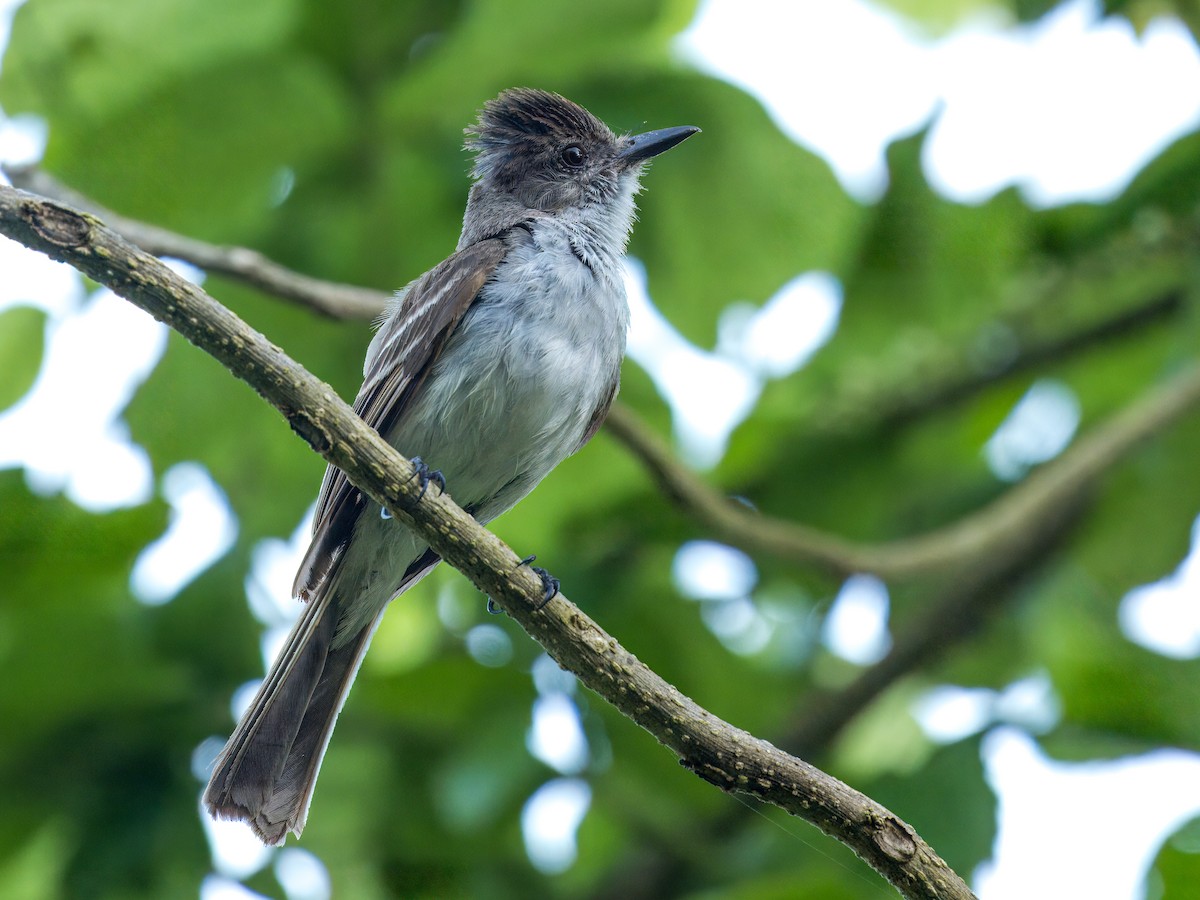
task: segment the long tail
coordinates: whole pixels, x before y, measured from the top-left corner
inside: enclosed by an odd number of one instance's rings
[[[308,603],[259,691],[217,760],[203,799],[210,813],[216,817],[246,820],[266,845],[282,844],[287,832],[301,835],[319,768],[338,715],[383,611],[358,633],[333,643],[339,616],[336,603],[327,597]]]

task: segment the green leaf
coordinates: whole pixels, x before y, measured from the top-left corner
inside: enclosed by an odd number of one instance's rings
[[[0,411],[19,401],[32,386],[41,367],[44,344],[45,313],[30,307],[13,307],[0,312],[0,368],[5,373],[0,382]]]
[[[1180,828],[1162,846],[1147,877],[1146,894],[1147,900],[1192,900],[1200,895],[1200,820],[1194,819]]]
[[[909,20],[913,20],[935,34],[939,34],[949,31],[955,26],[972,17],[993,11],[995,5],[989,0],[884,0],[883,4],[893,9]]]
[[[163,83],[193,79],[245,58],[260,55],[284,44],[294,25],[298,4],[292,0],[265,0],[248,5],[234,0],[176,0],[133,4],[119,0],[46,0],[33,4],[23,4],[15,16],[14,39],[6,52],[0,90],[0,101],[9,113],[35,111],[60,124],[76,118],[91,126],[134,110],[159,91]]]

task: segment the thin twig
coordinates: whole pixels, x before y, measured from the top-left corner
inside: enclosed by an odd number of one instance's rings
[[[906,823],[869,798],[814,767],[713,716],[650,670],[564,597],[542,608],[540,581],[513,551],[442,494],[422,494],[411,464],[376,434],[330,389],[200,289],[177,276],[158,259],[135,248],[90,215],[15,189],[0,186],[0,232],[31,248],[68,263],[172,327],[256,389],[320,455],[346,472],[350,481],[419,533],[446,561],[469,577],[543,646],[552,658],[670,749],[689,770],[725,791],[751,794],[808,821],[851,848],[908,898],[973,898],[968,887]]]
[[[792,563],[816,565],[838,576],[868,572],[893,581],[972,567],[993,557],[1009,559],[1039,522],[1053,517],[1076,499],[1136,446],[1200,407],[1200,366],[1191,365],[1157,386],[1082,437],[1056,459],[1038,469],[996,500],[947,526],[921,535],[878,544],[855,542],[834,537],[805,526],[763,516],[715,491],[673,457],[660,440],[626,407],[612,409],[606,427],[640,458],[666,495],[699,524],[724,541],[752,553],[766,553]]]
[[[156,256],[175,258],[244,283],[329,317],[337,319],[370,319],[381,313],[390,297],[388,293],[355,286],[321,280],[298,273],[271,260],[259,252],[245,247],[215,245],[179,234],[157,226],[121,216],[62,184],[39,168],[4,166],[3,173],[19,188],[66,204],[104,220],[110,228],[135,245]]]
[[[1054,361],[1070,357],[1113,340],[1125,340],[1145,328],[1163,324],[1183,313],[1188,307],[1184,289],[1178,285],[1143,298],[1140,302],[1066,333],[1052,336],[1032,335],[1022,340],[1020,352],[992,368],[982,369],[977,365],[960,364],[924,385],[919,391],[896,390],[893,395],[874,399],[868,406],[880,412],[869,425],[881,431],[895,429],[923,418],[935,411],[946,409],[977,394],[992,384]]]

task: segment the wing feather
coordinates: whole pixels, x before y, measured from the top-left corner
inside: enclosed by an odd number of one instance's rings
[[[398,311],[384,321],[375,343],[354,408],[363,420],[384,436],[397,423],[438,358],[452,332],[503,259],[506,251],[504,239],[497,237],[478,242],[459,251],[417,280],[403,295]],[[307,601],[330,576],[365,504],[360,492],[352,485],[341,470],[331,465],[326,471],[318,499],[314,523],[313,538],[293,585],[293,594]]]
[[[593,412],[588,425],[581,439],[571,452],[573,454],[579,451],[593,438],[605,421],[619,390],[619,374],[612,382],[605,397]]]

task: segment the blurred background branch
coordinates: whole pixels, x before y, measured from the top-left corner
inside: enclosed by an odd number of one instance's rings
[[[627,407],[614,407],[607,426],[649,469],[662,492],[700,525],[716,537],[753,554],[766,553],[797,565],[816,565],[840,576],[868,572],[895,581],[941,573],[985,568],[995,559],[1002,564],[1019,557],[1032,536],[1037,543],[1045,523],[1055,521],[1063,509],[1072,509],[1085,491],[1137,446],[1200,408],[1200,367],[1191,366],[1163,385],[1153,388],[994,501],[954,523],[924,534],[873,545],[844,541],[803,526],[760,515],[740,501],[720,495],[670,455],[669,451]]]
[[[313,278],[284,267],[257,251],[244,247],[215,245],[150,224],[125,217],[104,207],[60,182],[35,165],[2,165],[0,169],[15,187],[62,202],[101,218],[115,231],[131,242],[156,256],[173,258],[190,263],[211,273],[227,276],[272,295],[335,319],[371,319],[381,313],[391,295],[385,292]]]

